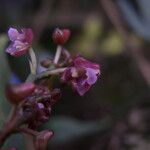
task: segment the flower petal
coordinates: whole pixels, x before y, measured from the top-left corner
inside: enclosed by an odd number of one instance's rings
[[[19,35],[20,34],[17,29],[13,28],[10,28],[8,31],[8,35],[10,40],[13,41],[15,41]]]
[[[28,44],[32,44],[33,38],[33,33],[32,29],[29,28],[25,29],[26,28],[22,29],[22,31],[25,36],[25,37],[24,41],[28,43]]]
[[[73,89],[77,91],[80,96],[82,96],[90,89],[90,85],[89,84],[85,82],[79,83],[76,82],[72,82],[72,85]]]
[[[29,46],[19,41],[15,41],[15,44],[14,42],[10,44],[8,48],[7,47],[6,52],[10,54],[10,55],[15,57],[19,57],[23,55],[27,52],[29,47],[27,47]]]
[[[67,82],[71,80],[72,80],[71,71],[73,67],[70,67],[64,71],[61,76],[61,81],[63,82]]]
[[[100,68],[98,64],[94,63],[91,62],[87,60],[80,56],[77,56],[74,61],[74,65],[77,67],[90,68],[94,69],[98,69],[99,71]]]
[[[92,68],[87,68],[86,71],[87,80],[86,80],[88,84],[92,85],[93,84],[97,81],[97,78],[99,74],[98,70],[90,69]]]

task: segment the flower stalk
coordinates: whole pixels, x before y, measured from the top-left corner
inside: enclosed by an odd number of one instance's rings
[[[30,57],[29,62],[31,74],[35,75],[37,72],[37,59],[34,51],[31,47],[29,50],[29,53]]]
[[[0,131],[0,149],[2,147],[6,139],[12,134],[16,132],[17,132],[16,127],[17,127],[17,123],[19,118],[17,114],[16,116],[17,112],[17,107],[15,106],[16,107],[12,107],[12,111],[11,111],[7,122],[5,123]]]
[[[62,50],[62,46],[60,45],[58,45],[57,48],[56,53],[54,59],[54,64],[57,64],[60,58]]]
[[[65,67],[63,68],[61,68],[50,70],[45,71],[35,76],[34,82],[35,81],[40,80],[46,78],[47,78],[53,75],[59,75],[59,74],[64,72],[67,68]]]

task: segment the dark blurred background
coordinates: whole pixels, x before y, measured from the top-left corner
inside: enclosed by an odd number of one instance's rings
[[[31,27],[34,32],[34,48],[39,58],[39,60],[48,55],[53,56],[56,48],[52,42],[51,35],[54,28],[58,27],[70,28],[72,32],[72,36],[66,47],[72,53],[80,53],[87,58],[100,64],[101,68],[101,75],[98,82],[83,98],[74,93],[67,87],[63,90],[63,97],[53,110],[52,117],[50,121],[39,129],[46,128],[52,129],[55,133],[54,137],[49,143],[49,150],[140,150],[150,150],[150,92],[150,4],[150,0],[59,0],[0,0],[0,86],[0,124],[1,126],[9,112],[10,107],[5,99],[4,92],[4,86],[9,80],[24,81],[29,73],[28,61],[23,57],[15,59],[5,54],[4,50],[8,43],[7,30],[11,27],[21,28],[24,27]],[[25,149],[25,142],[22,136],[16,135],[8,139],[5,145],[6,149],[9,145],[18,147],[21,150]]]

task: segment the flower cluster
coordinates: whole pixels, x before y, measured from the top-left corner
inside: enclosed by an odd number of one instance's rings
[[[34,116],[31,115],[31,118],[27,120],[28,127],[34,129],[38,127],[41,124],[48,121],[50,117],[52,108],[53,105],[60,99],[61,95],[60,90],[58,89],[53,89],[51,92],[47,87],[38,85],[35,89],[33,93],[25,99],[25,103],[23,107],[23,112],[26,116],[29,112],[29,116],[30,118],[30,113],[34,112]]]
[[[31,72],[26,80],[26,82],[18,84],[10,84],[6,86],[6,96],[9,101],[15,106],[15,110],[10,120],[14,123],[9,125],[11,125],[9,133],[20,132],[32,135],[34,140],[33,141],[36,149],[40,149],[44,150],[46,148],[48,141],[52,136],[53,132],[49,130],[45,130],[40,132],[37,131],[37,127],[50,119],[52,109],[54,105],[61,97],[61,92],[60,88],[53,88],[53,76],[59,76],[60,84],[65,83],[71,86],[73,90],[77,92],[82,97],[96,82],[100,74],[100,69],[99,65],[88,60],[79,55],[72,57],[68,50],[65,49],[64,46],[68,41],[70,37],[71,33],[69,29],[60,29],[56,28],[52,34],[52,38],[53,42],[57,45],[56,53],[53,59],[46,58],[40,63],[47,70],[42,72],[37,73],[37,61],[36,56],[32,48],[33,34],[31,29],[25,29],[18,30],[14,28],[9,28],[8,35],[11,42],[6,51],[9,54],[14,57],[18,57],[23,55],[29,52],[29,63]],[[0,147],[1,147],[7,136],[4,131],[4,135],[0,135]]]

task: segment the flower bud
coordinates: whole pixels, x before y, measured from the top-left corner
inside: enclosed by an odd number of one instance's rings
[[[53,136],[53,132],[49,130],[46,130],[41,132],[35,137],[34,141],[35,149],[38,150],[42,150],[46,149],[46,148],[48,144],[49,139]]]
[[[47,58],[48,59],[46,59],[42,61],[41,62],[41,66],[46,67],[44,68],[49,68],[52,63],[52,60]]]
[[[35,89],[35,84],[30,82],[28,83],[17,84],[7,85],[6,87],[6,91],[5,89],[6,96],[10,102],[14,104],[18,104],[27,97],[31,94],[32,94],[32,93]]]
[[[53,33],[52,36],[53,42],[58,45],[62,45],[66,43],[69,39],[71,33],[69,29],[62,29],[56,28]]]

